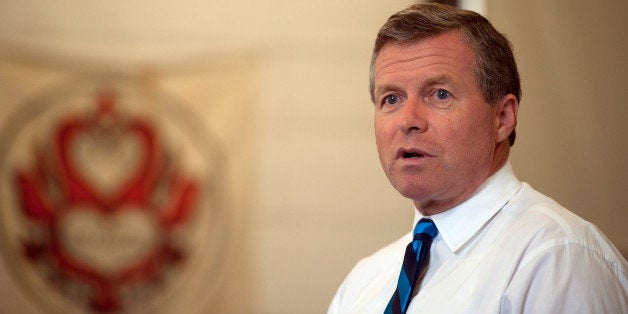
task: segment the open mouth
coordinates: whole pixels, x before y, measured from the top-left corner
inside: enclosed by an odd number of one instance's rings
[[[422,151],[414,149],[400,149],[397,154],[397,157],[401,159],[418,159],[426,157],[429,157],[430,155]]]
[[[404,152],[402,156],[402,158],[406,159],[411,158],[420,158],[425,156],[421,153],[415,152]]]

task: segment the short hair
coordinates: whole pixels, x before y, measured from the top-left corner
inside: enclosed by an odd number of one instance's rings
[[[504,35],[497,31],[486,18],[477,13],[447,5],[431,3],[429,4],[415,4],[391,16],[379,31],[376,38],[371,61],[370,76],[370,94],[374,103],[374,72],[375,62],[382,48],[388,43],[403,44],[413,43],[451,31],[458,31],[461,37],[476,53],[475,76],[484,98],[487,103],[494,105],[505,95],[513,94],[519,102],[521,98],[520,80],[511,45]],[[510,145],[514,145],[515,135],[515,130],[509,136]]]

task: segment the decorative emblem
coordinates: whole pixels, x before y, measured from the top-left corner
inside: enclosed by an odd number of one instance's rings
[[[1,209],[5,243],[2,248],[12,265],[19,280],[30,290],[46,289],[40,301],[47,304],[54,303],[61,312],[67,310],[104,312],[153,311],[165,300],[176,303],[178,291],[186,295],[186,289],[178,289],[185,280],[202,280],[219,271],[220,262],[201,264],[198,260],[207,260],[208,256],[198,256],[204,252],[219,260],[218,250],[225,239],[225,230],[213,220],[220,219],[218,199],[209,187],[218,187],[215,161],[202,149],[214,143],[194,141],[196,134],[184,128],[195,121],[176,121],[176,115],[161,116],[153,111],[165,110],[159,104],[149,103],[150,97],[142,96],[140,86],[132,90],[99,83],[65,96],[70,99],[40,99],[36,102],[41,111],[35,110],[24,125],[15,125],[13,130],[4,134],[1,159],[3,185]],[[76,106],[60,105],[75,102],[85,101]],[[190,286],[204,285],[187,282]]]

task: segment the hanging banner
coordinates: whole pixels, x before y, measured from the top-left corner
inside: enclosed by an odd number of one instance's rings
[[[229,200],[238,181],[228,169],[229,152],[219,130],[214,134],[205,119],[183,98],[164,91],[164,81],[144,75],[102,75],[91,73],[67,78],[17,104],[3,122],[0,132],[0,249],[6,266],[27,295],[42,308],[56,312],[101,312],[159,313],[197,311],[207,307],[227,276],[232,243],[237,233],[236,215],[232,207],[240,205]],[[177,91],[176,80],[169,87]]]

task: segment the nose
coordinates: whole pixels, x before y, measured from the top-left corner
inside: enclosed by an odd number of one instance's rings
[[[428,126],[427,119],[427,109],[425,105],[422,101],[414,99],[408,99],[404,105],[399,112],[399,126],[400,130],[404,133],[408,133],[417,132],[421,133],[426,131]]]

